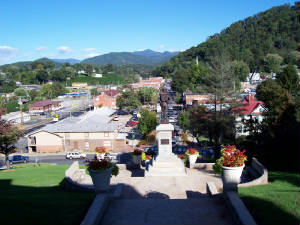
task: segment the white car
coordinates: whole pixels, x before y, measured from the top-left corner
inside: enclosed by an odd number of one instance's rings
[[[115,116],[113,120],[115,121],[119,121],[119,120],[118,116]]]
[[[77,152],[68,152],[66,155],[66,159],[74,159],[72,158],[76,159],[79,159],[86,158],[86,154],[85,153]]]
[[[171,123],[175,123],[175,121],[174,117],[169,117],[169,122]]]

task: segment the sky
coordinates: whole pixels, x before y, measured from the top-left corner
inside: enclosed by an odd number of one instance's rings
[[[233,23],[278,5],[289,4],[293,5],[295,1],[289,0],[217,0],[210,1],[198,0],[67,0],[2,0],[0,4],[0,65],[20,61],[27,61],[45,57],[56,59],[75,58],[82,59],[112,52],[128,51],[129,52],[147,49],[158,51],[182,51],[198,45],[212,35],[220,32]]]

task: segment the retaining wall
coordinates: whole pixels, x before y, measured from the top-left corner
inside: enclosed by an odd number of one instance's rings
[[[250,172],[251,176],[255,178],[255,179],[249,182],[240,184],[239,183],[238,187],[246,187],[258,185],[268,184],[268,172],[266,168],[255,158],[253,158],[252,160],[251,167],[247,169]]]

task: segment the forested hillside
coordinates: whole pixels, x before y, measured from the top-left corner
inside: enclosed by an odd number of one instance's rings
[[[223,30],[219,33],[208,37],[207,41],[178,54],[162,66],[157,68],[153,73],[157,76],[174,75],[179,69],[186,69],[190,67],[193,61],[198,57],[199,61],[205,64],[211,61],[214,56],[218,55],[222,52],[226,52],[231,61],[237,60],[245,62],[248,66],[251,72],[258,71],[274,72],[268,66],[267,55],[272,53],[273,58],[277,58],[286,64],[290,63],[299,65],[300,35],[300,25],[299,21],[300,15],[300,2],[296,2],[294,6],[286,5],[271,8],[271,9],[240,21],[234,23],[229,27]]]

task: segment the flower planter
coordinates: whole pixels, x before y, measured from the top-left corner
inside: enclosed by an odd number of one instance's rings
[[[243,169],[245,165],[238,167],[230,167],[222,166],[222,177],[223,187],[223,191],[237,191],[238,188],[237,187],[240,182],[240,180],[242,173]]]
[[[191,164],[194,165],[196,163],[197,159],[197,155],[195,154],[191,155],[188,155],[190,166]]]
[[[132,158],[134,164],[139,165],[141,164],[141,155],[133,155]]]
[[[104,159],[105,155],[105,153],[100,153],[97,155],[98,159]]]
[[[90,175],[92,179],[94,186],[95,193],[96,192],[107,192],[109,189],[110,185],[110,181],[113,167],[110,168],[105,170],[99,171],[101,170],[89,170]]]

